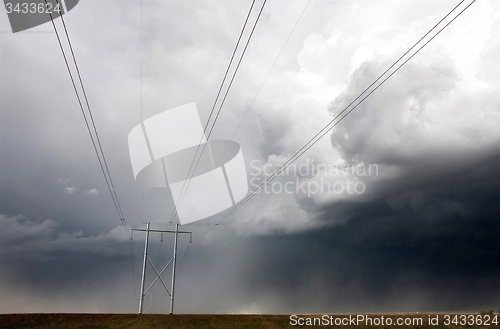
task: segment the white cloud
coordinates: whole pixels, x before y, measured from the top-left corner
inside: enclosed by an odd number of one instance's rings
[[[99,193],[97,189],[93,188],[94,189],[86,190],[84,193],[87,195],[95,196],[99,194],[97,193]]]
[[[281,231],[293,231],[329,223],[313,224],[320,205],[346,200],[360,202],[371,200],[379,191],[380,183],[402,177],[421,176],[431,181],[434,177],[469,165],[484,158],[500,143],[500,135],[497,128],[500,123],[498,88],[498,39],[492,40],[498,20],[498,11],[492,0],[475,4],[437,37],[358,108],[297,161],[297,165],[313,160],[317,163],[372,164],[379,165],[378,176],[345,178],[363,182],[367,191],[361,195],[316,193],[309,197],[299,194],[284,196],[270,194],[256,197],[230,219],[242,225],[242,231],[259,233]],[[261,142],[254,154],[258,154],[263,165],[284,162],[371,83],[449,10],[444,4],[435,10],[424,10],[417,2],[404,4],[409,6],[399,15],[393,15],[391,2],[382,6],[377,2],[358,8],[355,22],[342,17],[333,18],[325,25],[305,38],[302,49],[296,55],[299,66],[298,70],[287,70],[269,78],[254,110],[258,116]],[[305,183],[320,183],[320,176],[305,177]],[[489,63],[489,75],[479,63]],[[368,29],[361,21],[373,21]],[[332,184],[338,177],[325,177]],[[420,203],[414,200],[412,204],[415,208]]]
[[[76,187],[66,187],[65,189],[64,187],[64,191],[68,194],[74,194],[76,191]]]

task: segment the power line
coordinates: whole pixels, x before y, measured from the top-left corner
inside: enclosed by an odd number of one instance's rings
[[[264,85],[271,73],[282,53],[289,40],[305,12],[311,1],[309,0],[303,9],[294,26],[290,32],[286,40],[277,56],[267,74],[260,86],[257,92],[239,123],[230,140],[233,141],[242,124],[253,105]],[[216,163],[220,163],[220,161],[226,153],[228,149],[229,145],[226,145],[224,151],[219,159]],[[209,182],[207,181],[202,190],[203,191]],[[210,174],[211,175],[213,174],[213,170]]]
[[[255,4],[255,0],[253,0],[245,21],[241,31],[236,45],[231,57],[230,61],[226,70],[221,84],[216,97],[209,116],[205,125],[204,129],[204,133],[206,133],[207,128],[209,124],[214,111],[221,92],[231,66],[235,55],[239,46],[242,36],[244,32],[253,8],[254,4]],[[241,59],[240,57],[240,61],[241,63]],[[255,24],[254,27],[255,29]],[[200,143],[201,145],[201,140]],[[193,161],[194,163],[194,158]]]
[[[177,202],[181,200],[182,193],[186,185],[186,182],[189,178],[192,167],[196,158],[204,136],[208,127],[216,105],[225,82],[229,71],[236,53],[243,34],[255,3],[255,0],[253,1],[247,15],[243,26],[232,54],[230,61],[226,70],[213,105],[209,116],[204,128],[203,133],[198,144],[195,154],[189,168],[188,173],[182,187],[181,192],[179,195]],[[173,222],[173,219],[176,213],[176,208],[174,204],[174,209],[170,217],[169,222],[167,226],[167,230]]]
[[[83,106],[81,98],[78,92],[73,74],[69,65],[65,51],[51,13],[48,11],[64,60],[82,113],[82,114],[95,151],[108,188],[119,217],[127,235],[131,240],[131,235],[126,224],[120,204],[118,200],[104,154],[95,123],[93,118],[91,109],[78,66],[71,42],[63,16],[62,11],[60,14],[61,19],[74,63],[76,68],[77,73],[87,107],[96,138],[92,135],[92,131]],[[44,0],[47,6],[47,0]],[[59,0],[55,1],[59,4]],[[95,140],[95,138],[97,141],[97,145]]]
[[[206,132],[221,92],[239,45],[255,2],[254,0],[249,10],[243,27],[240,34],[229,64],[227,68],[222,82],[213,105],[208,119],[204,128],[203,134],[200,139],[194,156],[189,169],[186,179],[183,184],[177,201],[180,206],[189,187],[191,179],[198,166],[199,162],[208,142],[214,127],[219,116],[226,98],[234,80],[253,34],[258,23],[267,0],[264,0],[256,20],[251,31],[239,60],[236,68],[233,74],[228,87],[223,98],[209,132],[206,138],[206,142],[203,146],[198,159],[194,168],[191,172],[204,136]],[[167,228],[171,225],[174,217],[177,212],[177,207],[175,207],[172,213]]]
[[[309,0],[303,9],[301,13],[294,26],[290,32],[286,40],[277,56],[267,74],[259,88],[257,92],[245,113],[240,121],[240,122],[236,129],[231,138],[231,142],[240,128],[240,127],[253,105],[269,76],[276,64],[281,55],[291,36],[292,35],[301,19],[309,5],[311,1],[312,0]],[[226,148],[225,152],[227,150],[227,146]],[[224,151],[223,156],[225,153]]]
[[[207,137],[207,141],[208,141],[214,128],[223,106],[233,82],[241,63],[253,34],[261,16],[263,10],[267,1],[268,0],[264,0],[263,4],[260,10],[257,18],[250,34],[246,44],[233,75],[227,90],[221,103],[218,111]]]
[[[92,113],[92,111],[88,99],[86,91],[84,86],[79,68],[76,59],[68,32],[66,26],[63,16],[61,14],[61,18],[69,46],[74,63],[84,96],[85,100],[91,120],[93,128],[95,132],[96,137],[98,146],[101,153],[105,169],[108,176],[111,187],[112,193],[117,204],[117,208],[120,218],[124,220],[124,216],[120,205],[112,179],[107,163],[99,136]]]
[[[248,195],[235,207],[227,214],[220,219],[215,225],[216,226],[233,214],[252,198],[294,162],[299,158],[325,135],[331,130],[356,108],[367,98],[392,76],[421,50],[475,2],[477,0],[474,0],[461,11],[443,27],[391,73],[385,78],[372,90],[365,97],[362,96],[392,68],[405,56],[414,48],[460,5],[466,0],[462,0],[459,4],[454,7],[450,12],[433,27],[406,52],[383,73],[378,78],[347,106],[333,119],[301,148],[277,170],[258,187]],[[361,97],[363,97],[355,106],[348,111],[349,107],[357,101]],[[348,112],[341,117],[341,116],[346,110]],[[339,121],[333,122],[339,118],[340,117]]]

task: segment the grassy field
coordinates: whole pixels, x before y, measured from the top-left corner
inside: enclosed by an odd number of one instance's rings
[[[357,326],[351,325],[335,325],[335,319],[340,322],[344,317],[348,319],[349,315],[339,315],[325,316],[333,325],[298,325],[298,317],[304,321],[308,318],[320,318],[322,315],[301,315],[297,317],[297,325],[290,325],[290,315],[150,315],[122,314],[2,314],[0,318],[0,329],[34,328],[39,329],[57,329],[104,328],[108,329],[125,328],[135,329],[158,328],[176,328],[189,329],[194,328],[249,329],[268,328],[272,329],[285,328],[316,328],[320,327],[325,328],[412,328],[500,328],[499,325],[491,324],[487,326],[469,325],[445,325],[445,314],[438,315],[418,314],[390,315],[364,315],[372,318],[372,325],[361,324]],[[399,318],[408,322],[415,321],[415,325],[395,325]],[[437,326],[428,324],[430,318],[438,320]],[[384,317],[384,324],[375,325],[377,320],[381,321],[382,316]],[[390,321],[394,325],[386,325]],[[474,320],[479,315],[474,315]]]

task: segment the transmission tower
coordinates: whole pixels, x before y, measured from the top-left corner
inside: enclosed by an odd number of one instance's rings
[[[190,244],[192,241],[192,232],[183,231],[179,231],[179,224],[176,223],[175,230],[164,230],[150,229],[150,224],[149,221],[146,225],[146,229],[136,228],[132,230],[146,232],[142,273],[141,282],[141,289],[138,314],[143,314],[144,298],[145,296],[157,281],[159,280],[170,296],[170,314],[173,314],[174,302],[175,280],[175,276],[177,252],[177,240],[179,233],[190,234]],[[148,255],[149,232],[170,233],[174,233],[174,241],[173,256],[159,273]],[[146,268],[148,261],[157,276],[145,291],[145,284]],[[172,262],[172,274],[171,289],[169,290],[166,285],[161,276]]]

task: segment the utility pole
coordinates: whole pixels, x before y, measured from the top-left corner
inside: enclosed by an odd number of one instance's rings
[[[144,291],[145,285],[146,264],[146,262],[148,258],[147,254],[148,248],[149,232],[150,228],[150,224],[148,221],[146,231],[145,246],[144,251],[143,264],[141,280],[141,288],[139,305],[139,309],[138,313],[142,315],[144,297],[145,295]]]
[[[132,231],[141,231],[146,232],[145,246],[144,251],[143,266],[141,282],[141,293],[139,303],[139,309],[138,314],[143,314],[144,297],[153,286],[158,279],[160,281],[170,296],[170,314],[173,314],[174,299],[175,279],[176,262],[177,252],[177,238],[179,233],[190,234],[190,244],[192,241],[192,232],[182,231],[178,231],[179,224],[176,223],[175,230],[160,230],[150,229],[150,224],[149,221],[146,225],[146,229],[141,229],[137,228]],[[148,249],[149,233],[151,232],[174,233],[174,244],[173,257],[171,258],[159,273],[151,260],[147,254]],[[148,261],[156,274],[156,277],[149,287],[148,289],[144,290],[145,286],[146,266]],[[172,275],[171,290],[169,290],[166,285],[161,276],[170,264],[172,262]]]
[[[172,273],[171,292],[170,301],[171,299],[170,306],[170,314],[173,314],[174,300],[175,277],[176,262],[177,250],[177,246],[178,228],[179,224],[176,224],[175,229],[174,243],[173,260]]]

